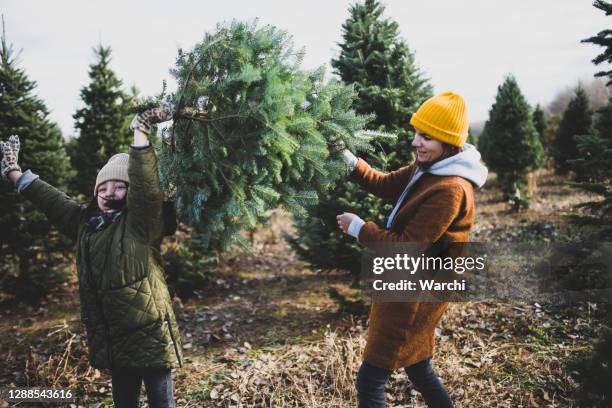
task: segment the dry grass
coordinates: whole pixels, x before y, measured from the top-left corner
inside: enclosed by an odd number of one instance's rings
[[[338,307],[328,296],[327,289],[332,286],[344,293],[350,292],[350,280],[338,274],[321,275],[313,272],[297,259],[282,239],[282,231],[291,231],[292,225],[286,214],[273,213],[271,227],[264,228],[251,236],[257,255],[236,255],[225,257],[216,285],[186,303],[176,302],[187,363],[184,369],[174,371],[177,407],[356,407],[354,381],[365,342],[365,318],[338,314]],[[564,364],[572,356],[589,350],[599,324],[591,304],[576,309],[534,304],[464,303],[452,305],[443,318],[433,365],[458,407],[573,407],[572,394],[576,386]],[[89,368],[74,286],[50,297],[40,310],[16,305],[2,311],[0,325],[0,384],[72,387],[77,389],[87,397],[80,405],[99,403],[106,407],[110,402],[109,374]],[[539,194],[530,210],[515,214],[499,201],[499,193],[494,180],[477,196],[478,220],[474,235],[475,240],[524,240],[553,239],[574,233],[562,217],[572,206],[590,197],[565,187],[562,179],[544,171],[538,174],[537,190]],[[389,407],[424,408],[424,403],[403,372],[397,371],[388,385],[387,396]]]
[[[576,405],[570,397],[576,385],[565,368],[565,360],[588,347],[596,322],[584,308],[571,310],[525,304],[468,303],[452,305],[445,317],[439,333],[434,366],[450,393],[457,407],[570,407]],[[356,406],[354,381],[361,359],[365,332],[359,320],[354,320],[343,329],[333,330],[326,328],[321,337],[270,347],[254,347],[249,343],[210,350],[204,356],[193,352],[190,373],[177,382],[182,390],[178,405],[188,407],[352,407]],[[425,407],[421,398],[402,371],[396,371],[387,387],[387,399],[390,406],[412,408]]]
[[[203,376],[197,385],[190,388],[177,402],[186,407],[216,406],[223,407],[346,407],[356,405],[353,385],[355,373],[360,363],[361,351],[365,343],[360,333],[343,335],[327,330],[320,340],[302,342],[298,344],[267,348],[252,349],[249,343],[237,348],[226,349],[224,354],[214,359],[198,359],[195,367],[199,373],[212,373]]]

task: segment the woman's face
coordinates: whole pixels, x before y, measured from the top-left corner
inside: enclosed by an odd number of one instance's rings
[[[443,151],[443,143],[440,141],[431,137],[415,127],[415,137],[411,145],[415,148],[418,162],[431,162],[436,160],[442,155]]]
[[[100,210],[105,213],[110,213],[118,211],[117,207],[113,209],[112,202],[120,201],[126,198],[128,186],[124,181],[110,180],[99,185],[97,191],[97,203]]]

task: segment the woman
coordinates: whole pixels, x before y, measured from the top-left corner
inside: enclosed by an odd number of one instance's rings
[[[354,214],[346,213],[337,216],[339,227],[361,243],[390,242],[448,243],[469,241],[469,233],[474,221],[474,185],[478,188],[485,183],[488,171],[480,162],[480,155],[474,146],[466,143],[469,125],[465,103],[462,96],[447,91],[425,101],[411,118],[410,123],[415,129],[415,137],[412,145],[416,151],[416,162],[387,174],[374,170],[362,159],[358,159],[348,150],[343,151],[343,158],[353,170],[350,177],[371,193],[380,197],[397,201],[384,229],[373,222],[366,222]],[[357,376],[356,385],[360,407],[385,407],[384,389],[393,369],[404,368],[412,383],[419,390],[430,407],[452,407],[452,402],[446,390],[437,377],[430,364],[434,349],[435,329],[449,302],[378,303],[374,302],[371,309],[367,342],[362,363]]]
[[[178,328],[163,273],[159,250],[164,230],[162,211],[163,196],[159,180],[156,155],[148,139],[150,125],[172,119],[172,110],[169,105],[163,105],[136,116],[130,125],[134,132],[134,142],[128,154],[122,153],[113,156],[98,174],[94,188],[94,197],[88,206],[79,205],[29,171],[22,173],[18,164],[19,138],[11,135],[8,142],[0,142],[2,152],[1,173],[15,184],[19,192],[35,204],[61,232],[76,241],[78,272],[82,320],[87,330],[90,364],[97,368],[111,370],[113,399],[117,407],[138,407],[142,382],[145,384],[149,405],[153,407],[174,407],[171,367],[182,366],[182,359]]]

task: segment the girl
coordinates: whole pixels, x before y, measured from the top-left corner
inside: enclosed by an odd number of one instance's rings
[[[346,213],[336,216],[341,230],[354,237],[361,243],[386,242],[406,242],[435,243],[441,240],[448,243],[469,241],[469,234],[474,222],[474,188],[480,188],[485,183],[488,171],[480,162],[480,154],[473,145],[465,143],[469,126],[465,103],[462,96],[446,91],[425,101],[411,118],[410,123],[415,129],[415,137],[412,145],[416,151],[416,162],[387,174],[374,170],[362,159],[357,159],[348,149],[343,151],[343,158],[353,170],[349,177],[374,195],[397,201],[385,227],[381,227],[372,222],[366,222],[354,214]],[[371,307],[367,342],[362,363],[357,376],[356,385],[360,407],[385,407],[384,389],[393,369],[404,368],[412,383],[420,391],[428,406],[437,408],[452,407],[451,399],[431,367],[430,361],[434,351],[435,329],[449,302],[375,303]]]
[[[111,370],[113,399],[117,407],[138,407],[141,387],[144,382],[150,407],[174,407],[171,368],[176,365],[183,366],[178,328],[164,277],[159,250],[164,231],[162,212],[163,197],[158,174],[156,154],[148,139],[150,125],[172,119],[172,108],[164,104],[136,116],[130,128],[134,131],[134,142],[128,153],[115,154],[97,175],[93,199],[88,206],[81,206],[28,170],[23,174],[18,164],[19,138],[11,135],[8,142],[0,142],[2,152],[1,173],[17,186],[19,192],[35,204],[61,232],[76,241],[78,274],[82,319],[87,331],[90,364],[97,368]]]

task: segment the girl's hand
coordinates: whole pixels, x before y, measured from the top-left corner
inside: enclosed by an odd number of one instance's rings
[[[135,116],[130,125],[130,130],[138,130],[148,136],[152,125],[170,120],[173,118],[174,112],[173,106],[169,103],[165,102],[161,102],[159,106],[154,108],[149,109]]]
[[[340,228],[344,233],[348,233],[348,229],[353,219],[359,218],[356,214],[350,213],[344,213],[337,216],[337,221]]]
[[[8,142],[0,141],[0,149],[2,153],[2,159],[0,162],[0,171],[3,177],[11,180],[15,177],[9,177],[9,173],[16,171],[17,172],[21,173],[21,169],[18,164],[18,156],[20,148],[20,144],[19,137],[15,135],[9,136]]]

